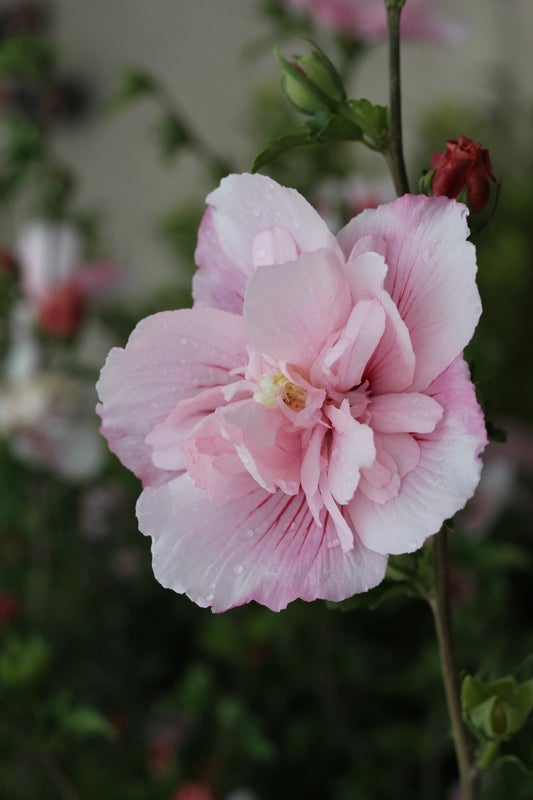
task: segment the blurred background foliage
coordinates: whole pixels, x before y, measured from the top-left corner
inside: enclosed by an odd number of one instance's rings
[[[295,798],[441,800],[454,797],[456,775],[429,607],[391,579],[382,588],[342,605],[296,602],[279,615],[252,604],[217,616],[159,587],[151,572],[149,542],[138,533],[134,510],[139,483],[105,450],[81,475],[47,453],[76,447],[70,428],[54,437],[66,404],[75,417],[94,405],[97,367],[85,354],[94,332],[108,344],[123,344],[137,321],[147,313],[192,303],[177,265],[192,262],[205,191],[165,213],[157,233],[176,257],[176,282],[133,308],[114,292],[87,308],[58,336],[25,295],[23,273],[14,239],[4,232],[0,260],[0,355],[3,363],[0,408],[0,796],[14,800],[92,799],[135,800],[287,800]],[[457,521],[452,541],[453,589],[460,661],[464,671],[490,679],[514,672],[522,681],[533,677],[533,632],[530,626],[533,380],[528,342],[532,342],[533,250],[533,172],[531,108],[510,111],[504,75],[488,104],[465,108],[436,102],[420,123],[418,152],[410,171],[413,186],[445,140],[465,134],[490,148],[494,170],[502,182],[498,210],[488,226],[475,235],[484,315],[467,354],[491,422],[508,430],[507,444],[490,444],[480,491]],[[44,6],[39,3],[2,4],[0,11],[0,204],[3,217],[70,222],[82,239],[85,261],[105,257],[96,213],[77,207],[76,177],[54,149],[54,133],[61,124],[83,124],[86,116],[103,112],[90,104],[91,92],[62,62]],[[264,169],[272,177],[303,192],[337,228],[363,207],[392,199],[392,188],[375,172],[376,158],[351,145],[314,145],[289,152]],[[139,72],[124,73],[112,103],[116,109],[147,95],[154,104],[158,145],[167,162],[191,149],[206,167],[206,184],[214,186],[226,169],[249,170],[249,163],[229,165],[223,153],[212,153],[178,110],[163,83],[172,79]],[[484,780],[484,799],[529,800],[533,794],[532,720],[500,752],[522,759],[500,760]],[[276,86],[260,86],[250,102],[249,135],[257,147],[297,125],[299,120]],[[61,396],[52,412],[18,413],[32,385],[51,374],[83,381],[83,411]],[[261,4],[272,25],[271,45],[297,30],[321,38],[308,19],[292,16],[278,3]],[[365,56],[366,47],[338,38],[331,57],[347,76]],[[32,351],[32,370],[12,375],[13,352]],[[17,320],[26,303],[30,308],[21,335]],[[416,557],[407,557],[400,566],[416,571]]]

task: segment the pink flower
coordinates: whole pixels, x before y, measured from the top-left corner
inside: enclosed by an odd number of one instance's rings
[[[174,795],[173,794],[172,800],[215,800],[215,797],[207,784],[199,783],[187,783],[182,785]]]
[[[22,229],[18,238],[16,250],[21,269],[23,294],[43,330],[52,335],[60,336],[71,335],[77,331],[83,321],[87,303],[95,298],[99,292],[118,280],[117,266],[106,262],[90,264],[83,264],[81,236],[75,226],[67,222],[56,223],[42,220],[37,220],[26,224]]]
[[[383,0],[282,0],[286,5],[295,10],[309,14],[317,26],[336,31],[361,41],[378,41],[387,38],[387,29],[385,4]],[[452,41],[460,37],[461,29],[456,23],[439,15],[437,9],[444,4],[438,0],[408,0],[402,12],[401,21],[401,31],[404,38],[419,41]]]
[[[277,611],[296,598],[340,600],[378,584],[384,576],[387,554],[414,551],[471,497],[481,474],[479,455],[486,443],[484,422],[462,353],[477,324],[481,307],[475,281],[475,250],[467,240],[466,207],[444,197],[407,196],[356,217],[335,237],[303,197],[261,175],[230,176],[207,198],[208,206],[200,228],[196,256],[199,269],[194,280],[195,308],[152,315],[138,325],[125,348],[111,350],[98,385],[103,433],[120,460],[141,478],[145,487],[137,507],[141,531],[153,537],[153,567],[159,582],[218,612],[254,599]]]

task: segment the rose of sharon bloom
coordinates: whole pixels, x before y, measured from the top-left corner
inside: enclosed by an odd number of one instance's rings
[[[332,30],[361,41],[379,41],[387,38],[386,8],[384,0],[281,0],[284,4],[297,11],[308,13],[317,26]],[[401,20],[401,33],[404,38],[417,41],[436,41],[447,42],[456,40],[461,37],[461,26],[452,20],[441,16],[439,12],[444,4],[441,0],[408,0],[402,11]]]
[[[491,182],[495,183],[497,179],[493,172],[489,151],[476,142],[464,136],[460,136],[459,140],[446,140],[446,151],[434,153],[429,168],[434,171],[431,183],[432,192],[436,195],[444,195],[451,198],[457,198],[465,189],[467,201],[473,212],[480,213],[486,205],[489,198]]]
[[[254,599],[277,611],[296,598],[340,600],[379,584],[385,572],[387,554],[414,551],[471,497],[480,476],[479,454],[486,442],[483,419],[462,353],[482,311],[475,282],[475,250],[467,240],[466,207],[446,198],[407,196],[356,217],[335,237],[305,198],[261,175],[228,176],[212,194],[199,231],[193,309],[159,313],[140,322],[124,349],[112,349],[98,383],[103,433],[117,456],[141,478],[145,487],[137,507],[140,529],[153,538],[153,564],[156,577],[163,584],[218,612]]]
[[[83,264],[81,237],[76,227],[68,222],[53,222],[42,220],[34,220],[23,226],[19,234],[16,249],[21,270],[23,294],[33,313],[43,330],[52,335],[65,336],[74,334],[79,328],[84,319],[87,303],[95,298],[99,292],[117,281],[118,269],[110,263]]]

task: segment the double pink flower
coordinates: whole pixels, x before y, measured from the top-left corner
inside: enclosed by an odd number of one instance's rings
[[[112,349],[98,384],[102,430],[119,459],[142,479],[145,488],[137,505],[141,531],[152,536],[155,577],[163,584],[218,612],[254,599],[277,611],[296,598],[340,600],[377,585],[383,578],[388,554],[414,551],[468,500],[480,479],[480,454],[486,443],[485,425],[462,354],[482,311],[475,282],[475,250],[467,240],[466,207],[444,197],[407,196],[356,217],[335,237],[303,197],[261,175],[231,175],[207,198],[208,206],[199,233],[193,309],[159,313],[140,322],[124,349]]]

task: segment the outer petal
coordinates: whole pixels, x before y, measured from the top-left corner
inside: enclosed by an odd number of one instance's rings
[[[280,610],[295,598],[340,600],[376,585],[383,577],[386,559],[363,548],[358,541],[350,553],[342,554],[334,526],[326,519],[323,527],[318,527],[309,512],[303,493],[291,498],[279,491],[272,495],[257,487],[240,499],[221,503],[212,502],[185,474],[165,485],[144,489],[137,508],[141,531],[153,537],[152,553],[154,573],[163,586],[187,595],[200,606],[210,606],[217,612],[254,600],[274,610]]]
[[[102,403],[96,408],[102,419],[101,433],[108,439],[109,447],[125,465],[146,483],[164,479],[164,474],[153,465],[151,458],[151,447],[144,442],[147,434],[173,410],[178,402],[203,390],[230,383],[237,379],[228,372],[246,361],[245,336],[242,318],[216,309],[188,309],[158,313],[145,319],[136,327],[124,349],[114,348],[109,354],[96,388]]]
[[[407,195],[374,210],[367,210],[349,223],[338,236],[344,252],[348,255],[359,238],[366,236],[382,237],[386,245],[385,259],[388,266],[384,287],[393,299],[409,331],[416,358],[415,374],[411,390],[425,389],[462,351],[472,336],[481,312],[481,305],[475,281],[476,267],[474,246],[466,240],[469,234],[466,222],[467,211],[466,207],[444,197],[431,197]]]
[[[474,492],[480,477],[481,463],[479,456],[487,442],[482,412],[477,402],[466,363],[459,357],[433,383],[427,392],[444,408],[444,417],[431,434],[415,437],[420,447],[420,460],[418,466],[408,473],[402,481],[398,497],[382,505],[371,501],[361,492],[357,492],[349,507],[351,518],[361,539],[366,546],[378,552],[393,554],[410,552],[420,547],[427,537],[437,532],[444,521],[461,509]]]
[[[301,369],[310,369],[331,334],[339,329],[345,323],[350,310],[350,295],[342,264],[333,250],[323,250],[312,254],[303,254],[298,261],[278,266],[266,266],[256,272],[248,285],[244,309],[244,319],[252,347],[269,356],[298,365]]]
[[[234,312],[241,312],[248,278],[254,273],[253,247],[256,235],[275,227],[288,230],[300,252],[312,252],[325,247],[338,250],[336,239],[318,214],[306,200],[294,189],[285,188],[266,176],[244,174],[227,176],[218,188],[207,197],[208,208],[200,227],[195,259],[199,267],[193,282],[193,292],[196,304],[213,306]]]

